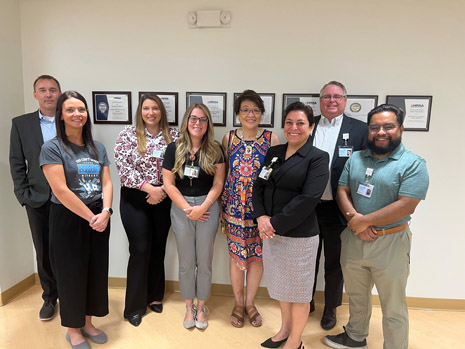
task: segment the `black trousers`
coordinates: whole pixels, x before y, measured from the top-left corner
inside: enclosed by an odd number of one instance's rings
[[[58,295],[56,279],[55,280],[50,262],[49,243],[49,225],[50,205],[50,201],[46,201],[48,202],[39,208],[33,208],[27,205],[25,205],[34,246],[36,252],[36,256],[39,279],[43,290],[42,297],[44,301],[56,303]]]
[[[335,200],[331,201],[321,202],[317,205],[316,210],[320,232],[320,242],[317,255],[315,273],[315,282],[313,292],[315,295],[317,275],[322,248],[324,249],[325,263],[324,261],[325,279],[325,288],[324,292],[325,298],[325,306],[329,308],[335,308],[341,305],[342,301],[343,285],[343,277],[340,263],[341,245],[340,235],[347,225],[343,220],[337,204]]]
[[[165,274],[164,263],[166,243],[171,223],[170,214],[171,202],[167,196],[160,204],[154,205],[148,204],[145,198],[147,194],[137,189],[121,187],[120,210],[121,218],[128,238],[130,254],[127,271],[127,284],[124,315],[125,319],[136,314],[142,315],[146,313],[147,305],[154,301],[162,301],[165,290]]]
[[[50,247],[52,268],[56,277],[60,302],[61,324],[66,327],[79,328],[85,326],[85,316],[104,316],[108,314],[108,274],[109,242],[110,224],[104,232],[97,232],[90,227],[88,222],[75,214],[62,205],[52,203],[50,215]],[[100,213],[103,205],[100,201],[90,204],[89,208],[95,213]]]

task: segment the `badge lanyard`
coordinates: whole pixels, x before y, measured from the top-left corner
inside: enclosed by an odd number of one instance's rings
[[[344,133],[343,135],[344,145],[342,146],[338,146],[338,149],[339,157],[347,157],[347,158],[351,156],[353,152],[353,146],[349,146],[348,143],[349,137],[349,133]]]
[[[357,194],[359,194],[368,198],[372,198],[371,197],[374,187],[375,186],[368,183],[368,182],[373,175],[374,170],[371,168],[367,167],[365,175],[365,183],[359,183],[358,189],[357,190]]]
[[[272,171],[273,171],[272,167],[274,163],[278,160],[278,157],[273,157],[272,161],[271,161],[270,165],[263,167],[259,175],[259,178],[261,178],[265,180],[268,180],[270,176]]]
[[[190,180],[190,186],[192,186],[192,179],[194,178],[198,178],[199,176],[199,172],[200,168],[198,166],[194,166],[194,162],[196,158],[196,155],[194,154],[190,154],[189,156],[189,160],[191,160],[191,164],[190,165],[186,165],[184,171],[184,175],[188,177]]]

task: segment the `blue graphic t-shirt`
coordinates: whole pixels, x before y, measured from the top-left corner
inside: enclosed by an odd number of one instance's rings
[[[48,164],[59,164],[63,165],[67,187],[80,199],[86,204],[96,201],[102,197],[101,182],[101,174],[103,166],[108,166],[110,162],[107,156],[105,147],[99,142],[94,142],[97,149],[97,155],[90,153],[87,147],[71,144],[69,153],[67,152],[57,138],[55,138],[43,144],[41,151],[40,158],[40,166]],[[51,201],[60,205],[60,203],[56,196],[52,193]]]

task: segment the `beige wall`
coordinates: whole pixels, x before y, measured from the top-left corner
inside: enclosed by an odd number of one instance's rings
[[[232,125],[232,94],[249,88],[262,92],[276,92],[275,131],[282,135],[279,119],[283,93],[302,92],[317,92],[324,82],[335,79],[344,82],[351,94],[377,94],[383,103],[387,94],[409,94],[434,95],[430,132],[404,132],[404,142],[408,148],[426,158],[432,183],[426,201],[421,203],[413,217],[411,226],[414,236],[411,258],[412,264],[407,294],[411,297],[462,298],[465,293],[465,253],[465,230],[459,219],[465,212],[465,189],[460,184],[465,167],[460,149],[465,125],[463,107],[458,105],[465,95],[463,58],[465,54],[465,1],[368,1],[364,0],[308,1],[245,0],[227,1],[161,1],[137,0],[133,1],[85,0],[77,2],[54,0],[21,0],[22,63],[26,110],[37,108],[28,86],[38,74],[49,73],[60,79],[64,90],[77,89],[90,101],[92,90],[131,90],[135,107],[138,90],[179,91],[180,115],[185,111],[185,91],[216,91],[228,93],[228,125],[215,129],[218,140]],[[117,213],[112,221],[110,276],[124,278],[127,262],[127,241],[118,213],[119,191],[116,184],[114,205]],[[187,12],[201,9],[224,9],[232,12],[231,29],[188,29]],[[214,283],[229,283],[227,266],[228,260],[224,236],[218,234],[214,260]],[[114,141],[122,126],[95,126],[95,138],[103,142],[112,157]],[[174,239],[170,235],[167,257],[167,278],[177,280],[177,259]],[[118,184],[117,172],[112,164],[112,179]],[[2,205],[13,198],[1,197]],[[8,132],[2,129],[2,139]],[[0,230],[5,234],[2,221]]]
[[[2,181],[0,200],[0,292],[4,291],[13,285],[21,281],[34,272],[33,251],[25,210],[21,208],[13,193],[13,186],[10,175],[8,155],[11,118],[24,113],[24,104],[22,64],[20,15],[20,9],[19,2],[15,0],[0,0],[0,50],[1,54],[0,67],[1,82],[0,87],[0,104],[2,112],[2,121],[0,125],[0,177]]]

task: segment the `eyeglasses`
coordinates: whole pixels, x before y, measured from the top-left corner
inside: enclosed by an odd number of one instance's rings
[[[251,112],[255,115],[259,115],[261,114],[261,110],[257,108],[258,109],[240,109],[240,113],[245,114],[243,115],[247,115]]]
[[[333,99],[339,102],[339,101],[343,100],[346,96],[342,95],[324,95],[320,97],[322,99],[326,101],[328,101],[332,99]]]
[[[383,125],[373,124],[369,125],[368,128],[370,132],[375,133],[379,132],[382,129],[387,132],[389,132],[393,130],[398,126],[400,125],[392,123],[388,123]]]
[[[195,123],[200,122],[202,124],[208,123],[208,118],[206,117],[200,117],[192,116],[193,115],[189,116],[189,122],[192,124],[197,124]]]

